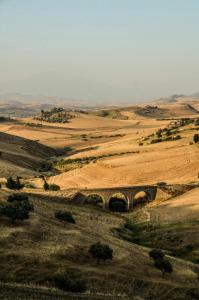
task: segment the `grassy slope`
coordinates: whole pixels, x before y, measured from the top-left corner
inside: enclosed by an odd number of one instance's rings
[[[0,131],[0,149],[1,153],[0,160],[1,176],[9,176],[14,174],[16,176],[32,175],[35,174],[36,169],[39,169],[43,161],[47,158],[56,154],[55,150],[52,149],[35,141],[12,135]]]
[[[115,236],[112,229],[122,226],[123,218],[119,216],[90,207],[76,206],[68,203],[64,198],[51,196],[36,195],[32,195],[31,200],[35,206],[35,210],[30,219],[22,224],[18,224],[15,226],[10,225],[7,220],[0,220],[0,243],[1,247],[0,254],[0,280],[5,282],[32,283],[30,284],[48,285],[48,280],[58,271],[65,270],[69,268],[80,269],[88,280],[89,290],[93,293],[99,292],[104,293],[120,294],[135,295],[139,294],[147,297],[154,294],[161,299],[165,299],[163,291],[167,290],[168,295],[172,300],[173,291],[182,289],[181,292],[186,293],[197,286],[197,274],[199,268],[189,263],[171,258],[174,268],[174,274],[163,279],[159,271],[154,268],[148,256],[147,249],[130,243]],[[114,249],[114,261],[98,265],[88,256],[88,248],[90,244],[99,240],[108,244]],[[53,218],[54,211],[58,209],[67,209],[72,212],[76,220],[76,225],[69,224],[65,225]],[[6,199],[5,192],[0,199]]]

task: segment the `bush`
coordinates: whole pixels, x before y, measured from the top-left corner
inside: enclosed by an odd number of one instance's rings
[[[67,211],[59,211],[55,212],[55,218],[60,219],[58,220],[64,221],[66,222],[75,224],[75,219],[73,217],[72,213]]]
[[[27,182],[27,184],[26,182],[24,186],[29,189],[35,189],[36,188],[34,184],[32,183]]]
[[[154,263],[155,267],[160,270],[161,270],[163,277],[165,274],[166,273],[171,273],[173,272],[173,268],[170,262],[166,259],[156,259]]]
[[[52,191],[59,191],[60,190],[60,186],[55,184],[50,184],[49,186],[48,184],[48,189]]]
[[[55,287],[60,289],[64,291],[76,293],[82,293],[86,291],[87,289],[87,284],[86,280],[82,278],[81,274],[73,271],[74,272],[69,272],[61,273],[57,274],[53,279],[53,284]]]
[[[149,256],[155,260],[159,259],[163,259],[164,255],[164,253],[159,249],[153,249],[149,252]]]
[[[126,221],[124,225],[125,228],[134,232],[138,232],[140,230],[139,225],[135,223],[131,220],[130,219],[126,219]]]
[[[89,249],[89,253],[93,256],[92,257],[96,259],[98,263],[102,260],[104,261],[109,259],[112,260],[113,258],[113,250],[109,246],[105,244],[102,244],[99,242],[96,243],[91,245]]]
[[[199,134],[194,134],[193,139],[194,143],[198,143],[199,141]]]
[[[155,139],[151,140],[151,144],[162,142],[162,139],[160,138]]]
[[[12,194],[14,195],[9,195],[7,201],[11,203],[15,201],[23,201],[28,200],[28,196],[24,194]]]
[[[23,188],[24,186],[24,185],[20,183],[20,179],[18,176],[16,180],[15,180],[11,177],[10,176],[7,180],[6,187],[10,189],[19,190]]]

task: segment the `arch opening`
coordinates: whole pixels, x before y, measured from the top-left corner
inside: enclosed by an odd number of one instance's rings
[[[101,207],[105,206],[104,205],[104,201],[102,197],[103,196],[101,196],[98,194],[89,194],[91,195],[87,195],[85,200],[85,204],[93,205]]]
[[[127,200],[124,194],[120,193],[115,193],[117,194],[113,194],[109,200],[109,208],[111,211],[118,212],[126,212],[127,210]]]
[[[134,196],[133,205],[134,206],[142,205],[150,201],[150,194],[146,193],[148,192],[143,191],[140,191]]]

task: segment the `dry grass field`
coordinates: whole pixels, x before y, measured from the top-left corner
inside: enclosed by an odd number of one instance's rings
[[[76,191],[81,188],[95,188],[119,186],[156,184],[162,182],[167,185],[198,184],[199,160],[199,145],[193,143],[193,135],[199,131],[197,125],[193,122],[178,126],[170,135],[163,134],[161,142],[153,142],[157,137],[156,133],[160,129],[169,128],[171,122],[183,118],[198,118],[197,105],[194,101],[190,107],[183,99],[176,103],[150,104],[152,108],[143,106],[137,107],[105,108],[108,112],[102,117],[100,109],[87,112],[76,112],[75,117],[65,124],[40,122],[29,117],[0,123],[0,155],[1,180],[3,184],[8,176],[21,176],[24,183],[35,186],[22,189],[28,196],[35,209],[28,220],[11,225],[7,219],[1,218],[0,223],[0,299],[13,299],[13,290],[15,286],[20,299],[37,299],[38,292],[40,299],[108,299],[145,299],[198,299],[199,257],[199,216],[198,187],[177,195],[172,194],[160,187],[155,201],[126,214],[113,213],[94,206],[82,205],[69,201],[71,190]],[[64,271],[69,269],[80,270],[88,282],[88,291],[86,296],[73,296],[51,289],[51,277],[59,271]],[[149,248],[162,248],[173,265],[173,273],[162,277],[160,272],[154,266],[148,255]],[[114,254],[113,260],[99,265],[88,254],[88,247],[98,240],[111,246]],[[64,224],[54,218],[55,211],[65,209],[72,212],[77,224]],[[57,192],[44,192],[42,174],[49,184],[55,183],[62,189]],[[136,234],[125,229],[126,217],[139,225]],[[11,191],[2,186],[0,193],[0,203],[4,204]],[[51,165],[50,170],[45,170],[46,163]]]

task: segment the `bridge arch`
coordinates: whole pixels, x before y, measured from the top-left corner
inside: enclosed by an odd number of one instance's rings
[[[110,195],[108,202],[108,206],[111,211],[118,212],[126,212],[128,209],[128,197],[124,194],[126,193],[120,192],[116,192]]]
[[[103,196],[98,193],[91,193],[87,195],[86,196],[85,203],[93,205],[99,206],[104,208],[105,206],[105,200]]]
[[[134,195],[133,200],[133,206],[141,205],[143,204],[151,201],[151,196],[150,192],[149,192],[145,190],[141,190],[139,191]]]

